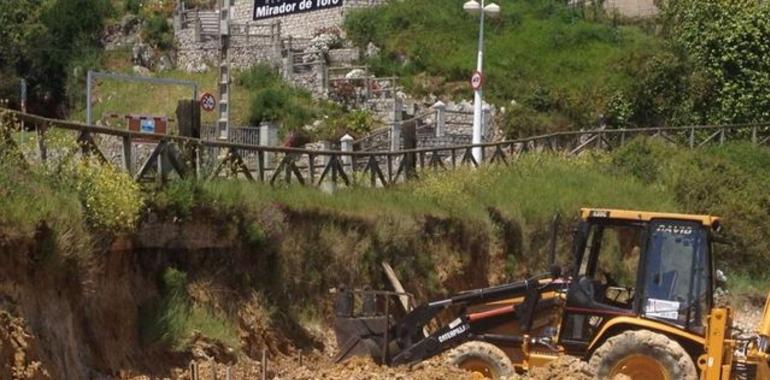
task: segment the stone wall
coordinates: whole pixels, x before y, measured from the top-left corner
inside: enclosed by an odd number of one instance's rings
[[[275,24],[253,24],[236,26],[232,32],[230,46],[230,58],[232,67],[249,67],[261,62],[266,62],[278,65],[281,61],[282,49],[279,36],[274,34]],[[177,65],[180,69],[190,72],[201,72],[211,68],[215,68],[219,55],[219,36],[212,34],[202,34],[196,31],[195,26],[186,28],[180,28],[175,31],[177,42]]]
[[[233,67],[248,67],[261,62],[266,62],[279,66],[282,62],[283,49],[302,47],[317,32],[322,29],[341,26],[344,20],[345,14],[354,9],[379,5],[388,0],[344,0],[343,6],[253,21],[254,0],[237,0],[234,5],[231,35],[231,63]],[[180,21],[174,23],[178,49],[177,66],[186,71],[198,72],[213,68],[218,59],[219,49],[218,29],[212,30],[210,21],[204,21],[203,30],[196,22],[197,13],[189,12],[180,17]],[[359,54],[357,48],[337,51],[340,56],[333,56],[329,59],[343,61]],[[218,18],[212,12],[201,11],[209,14],[206,20]]]

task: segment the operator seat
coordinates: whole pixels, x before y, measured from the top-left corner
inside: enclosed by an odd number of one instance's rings
[[[578,280],[570,285],[569,293],[567,299],[567,306],[573,306],[588,309],[606,310],[627,313],[627,309],[614,306],[601,302],[604,298],[603,292],[596,292],[596,287],[605,287],[602,285],[596,283],[598,282],[587,276],[581,276]]]

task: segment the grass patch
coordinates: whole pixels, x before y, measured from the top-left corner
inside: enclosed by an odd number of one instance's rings
[[[613,93],[630,85],[634,79],[621,69],[624,61],[640,52],[654,50],[659,44],[657,39],[636,26],[589,21],[576,10],[568,7],[560,0],[501,0],[502,16],[488,21],[486,32],[485,70],[486,78],[486,99],[500,105],[507,105],[512,99],[541,113],[559,115],[578,125],[593,123]],[[348,34],[358,45],[364,47],[371,42],[383,49],[379,57],[368,62],[379,75],[397,75],[403,77],[405,86],[412,92],[419,94],[446,94],[469,98],[471,94],[467,81],[476,63],[478,18],[466,14],[462,9],[462,0],[415,0],[407,2],[392,2],[382,7],[351,13],[345,23]]]
[[[140,322],[141,336],[145,344],[153,345],[158,344],[167,346],[176,351],[186,351],[195,336],[199,334],[213,340],[218,341],[233,349],[238,350],[240,346],[236,327],[232,321],[225,316],[219,315],[203,305],[196,305],[192,303],[187,292],[187,274],[173,268],[167,268],[161,277],[161,296],[159,302],[142,310],[142,318]]]
[[[166,116],[174,118],[178,100],[192,98],[192,90],[189,86],[175,85],[166,85],[108,80],[98,80],[93,91],[93,115],[94,121],[98,121],[112,112],[119,115],[136,114]],[[198,96],[205,92],[217,94],[217,72],[213,70],[201,73],[188,73],[177,70],[167,72],[151,74],[151,77],[193,81],[198,84]],[[249,125],[249,90],[235,83],[231,87],[231,116],[233,125],[242,126]],[[106,68],[113,71],[131,74],[131,67],[121,65],[126,57],[107,55],[108,62],[115,66]],[[78,109],[74,110],[70,119],[85,122],[86,118],[85,104],[81,104]],[[216,121],[216,112],[201,112],[202,123],[213,125]],[[115,119],[109,121],[114,125]]]

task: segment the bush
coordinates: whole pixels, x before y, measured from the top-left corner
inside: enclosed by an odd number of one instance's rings
[[[100,230],[108,230],[114,232],[127,232],[134,229],[138,220],[143,203],[143,198],[138,184],[127,174],[108,164],[103,164],[94,159],[84,159],[67,163],[60,177],[67,184],[78,193],[81,202],[84,208],[87,220],[91,226]]]
[[[671,151],[676,148],[659,140],[645,137],[633,140],[613,153],[611,157],[611,162],[613,166],[624,174],[631,174],[646,184],[650,184],[661,179],[662,166],[666,163],[671,154]]]
[[[305,91],[294,87],[283,81],[275,70],[265,65],[257,65],[240,74],[238,81],[240,85],[250,90],[252,94],[249,121],[253,125],[258,125],[264,122],[275,122],[281,125],[281,135],[286,136],[292,131],[297,131],[316,118],[319,113],[319,107],[315,105],[311,95]]]
[[[159,13],[153,13],[145,19],[145,23],[142,32],[142,36],[143,40],[149,43],[153,46],[161,50],[168,50],[174,47],[175,39],[172,29],[168,22],[167,17]]]
[[[138,14],[141,8],[141,0],[124,0],[124,11],[128,13],[137,14]]]

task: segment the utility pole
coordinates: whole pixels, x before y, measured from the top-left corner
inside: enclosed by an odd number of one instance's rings
[[[232,0],[220,0],[220,53],[219,66],[218,95],[219,101],[217,125],[220,140],[228,140],[229,129],[230,125],[229,100],[230,88],[230,58],[229,53],[230,35],[231,13],[231,4]]]

